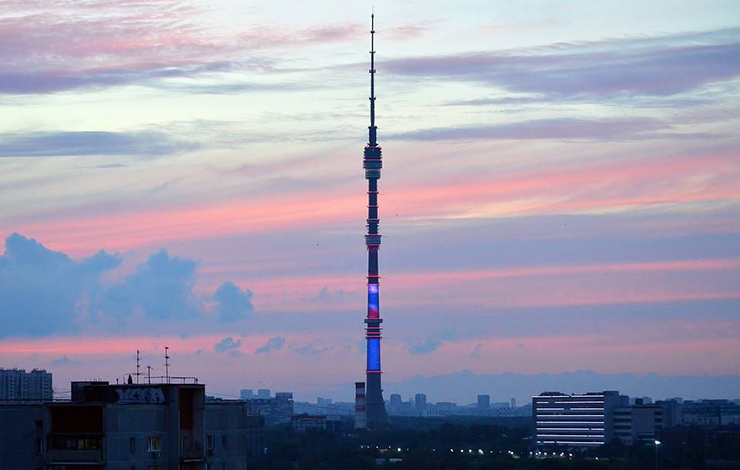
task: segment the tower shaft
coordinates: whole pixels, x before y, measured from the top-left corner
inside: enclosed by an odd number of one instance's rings
[[[365,177],[368,181],[368,204],[367,233],[364,238],[368,252],[368,273],[367,278],[368,300],[367,316],[365,320],[366,328],[367,355],[366,376],[366,400],[365,404],[368,427],[375,428],[382,427],[388,423],[388,418],[382,394],[380,348],[382,320],[380,316],[379,293],[379,269],[378,256],[381,240],[379,229],[378,196],[378,183],[382,166],[382,149],[377,143],[377,128],[375,124],[375,105],[374,28],[374,16],[373,14],[371,30],[370,70],[371,82],[369,141],[364,150],[363,166],[365,170]]]

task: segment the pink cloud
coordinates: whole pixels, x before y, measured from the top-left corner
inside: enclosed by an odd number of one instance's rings
[[[487,218],[522,215],[538,215],[622,211],[646,207],[703,202],[722,202],[740,200],[740,189],[734,182],[740,178],[740,165],[734,156],[717,156],[660,158],[644,161],[633,159],[611,163],[601,163],[555,171],[520,170],[513,173],[473,178],[463,182],[416,181],[401,187],[390,187],[382,194],[381,219],[392,213],[400,214],[400,220],[407,224],[419,219],[470,217]],[[73,253],[89,253],[101,248],[124,250],[143,246],[160,245],[174,241],[301,229],[310,230],[329,227],[347,227],[361,219],[364,203],[361,190],[342,186],[333,188],[240,198],[199,205],[124,212],[109,215],[70,217],[64,213],[36,222],[18,223],[3,230],[21,232],[43,240],[54,248]]]
[[[185,0],[122,1],[96,0],[56,4],[50,9],[48,2],[18,2],[14,0],[2,0],[0,6],[4,11],[13,11],[13,15],[0,15],[0,61],[8,67],[0,71],[0,93],[49,93],[91,86],[101,87],[127,84],[165,77],[198,75],[206,72],[228,70],[244,59],[243,54],[249,50],[253,69],[266,70],[269,64],[276,62],[274,53],[258,55],[260,50],[351,40],[361,32],[357,24],[325,25],[308,28],[288,30],[281,26],[244,28],[249,32],[240,34],[220,32],[204,26],[200,19],[204,11]]]
[[[537,307],[602,305],[740,299],[740,289],[713,281],[740,275],[740,259],[707,259],[652,262],[526,267],[440,272],[387,272],[382,280],[383,304],[388,309],[421,309],[433,306],[437,309],[473,308],[486,309]],[[252,276],[240,279],[239,273],[229,273],[255,293],[255,307],[262,312],[300,311],[311,312],[341,312],[359,307],[363,300],[363,278],[352,274],[308,275],[284,277]],[[319,292],[326,286],[349,294],[329,305],[319,299]]]

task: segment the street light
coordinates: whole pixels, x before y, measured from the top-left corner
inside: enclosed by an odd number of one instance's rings
[[[658,468],[658,446],[661,445],[661,441],[656,439],[655,441],[654,439],[655,457],[655,469],[657,470]]]

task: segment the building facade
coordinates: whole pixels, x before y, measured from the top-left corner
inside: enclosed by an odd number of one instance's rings
[[[324,415],[317,415],[301,414],[299,415],[294,415],[291,419],[291,426],[294,432],[305,432],[310,429],[314,429],[327,430],[327,417]]]
[[[740,425],[740,405],[736,404],[724,399],[715,399],[713,400],[683,401],[681,408],[681,417],[683,425],[692,426],[717,426]]]
[[[558,392],[546,392],[532,398],[535,441],[537,447],[560,446],[583,447],[601,446],[613,439],[613,412],[615,408],[628,406],[628,398],[615,391],[599,392],[570,395]]]
[[[0,369],[0,402],[17,401],[27,401],[31,400],[46,401],[53,399],[53,382],[52,373],[43,370],[33,369],[31,372],[27,372],[23,369]]]

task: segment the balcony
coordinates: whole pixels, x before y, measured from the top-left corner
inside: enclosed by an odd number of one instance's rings
[[[48,446],[47,461],[50,465],[70,462],[103,463],[103,439],[101,433],[50,433],[48,437]]]
[[[191,443],[187,446],[181,447],[181,458],[186,461],[200,460],[204,459],[204,449],[202,444],[195,442],[196,443]]]
[[[101,449],[87,450],[77,450],[66,449],[62,450],[49,450],[47,460],[48,464],[53,465],[57,465],[72,462],[99,463],[103,462]]]

